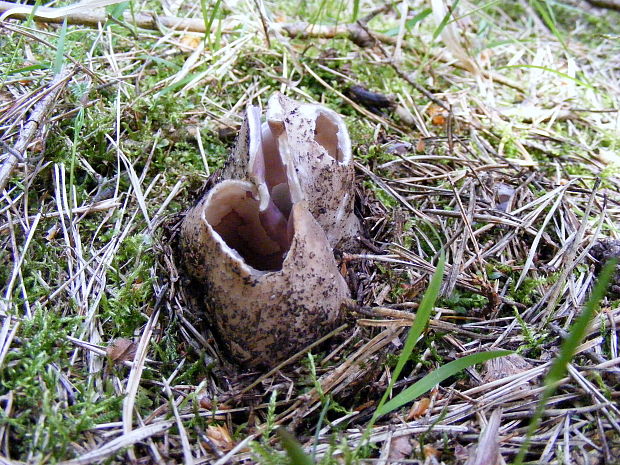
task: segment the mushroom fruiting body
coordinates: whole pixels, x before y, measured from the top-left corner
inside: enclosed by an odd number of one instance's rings
[[[267,175],[284,171],[275,169],[280,160],[284,163],[291,190],[307,201],[309,210],[324,230],[332,247],[349,248],[355,244],[355,238],[360,234],[360,222],[353,212],[354,196],[354,172],[350,138],[344,121],[337,113],[321,105],[300,103],[276,92],[269,100],[266,113],[266,122],[261,122],[258,108],[249,108],[246,123],[241,131],[238,145],[222,175],[222,179],[248,179],[260,187],[265,181],[262,170],[267,167]],[[276,180],[266,182],[273,186]],[[265,161],[262,166],[262,153]],[[276,197],[277,188],[273,190]]]
[[[326,236],[303,202],[296,203],[290,212],[293,234],[289,248],[283,256],[279,244],[270,238],[260,223],[256,188],[252,184],[242,181],[224,181],[213,188],[201,202],[189,212],[183,224],[182,239],[186,266],[206,290],[203,298],[221,341],[239,363],[249,366],[269,366],[286,358],[322,336],[332,328],[339,314],[340,306],[349,295],[345,281],[339,273]]]
[[[201,291],[199,301],[207,312],[220,340],[237,361],[246,366],[272,366],[325,335],[334,326],[343,303],[350,296],[348,288],[337,267],[332,247],[337,244],[344,244],[359,232],[359,222],[353,214],[353,175],[349,138],[342,120],[334,113],[319,106],[301,105],[278,94],[270,100],[267,122],[261,123],[259,108],[249,107],[233,154],[218,183],[188,212],[181,226],[180,247],[186,271]]]

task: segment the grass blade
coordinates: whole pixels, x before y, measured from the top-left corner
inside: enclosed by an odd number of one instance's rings
[[[524,441],[514,462],[515,465],[521,465],[529,448],[530,440],[540,423],[547,402],[557,388],[559,382],[566,374],[568,365],[574,356],[577,348],[586,336],[588,326],[605,294],[608,285],[616,269],[617,260],[613,259],[607,263],[600,274],[591,296],[585,305],[581,314],[575,321],[567,337],[560,348],[560,353],[553,363],[544,381],[545,389],[532,418]]]
[[[67,27],[67,21],[66,18],[63,22],[59,35],[57,42],[57,48],[55,57],[53,63],[52,68],[53,74],[59,74],[64,64],[65,41],[66,37]]]
[[[389,384],[373,416],[372,424],[380,415],[383,406],[391,394],[395,382],[398,378],[405,364],[409,359],[417,342],[427,325],[429,320],[437,298],[439,294],[445,268],[445,257],[443,254],[438,261],[436,270],[423,297],[419,307],[416,313],[416,317],[410,329],[402,351],[398,359],[397,364],[394,370]]]
[[[430,373],[400,393],[388,402],[378,409],[378,416],[382,416],[395,410],[412,401],[421,395],[429,391],[435,386],[446,379],[458,373],[467,367],[484,362],[491,359],[508,355],[514,353],[511,351],[501,350],[472,354],[448,363]]]
[[[419,307],[416,313],[416,317],[407,337],[403,350],[400,355],[392,376],[392,383],[398,378],[404,366],[411,354],[416,343],[422,334],[428,323],[437,298],[439,294],[445,267],[445,256],[441,255],[436,270],[423,297]]]
[[[396,365],[389,384],[364,432],[362,437],[357,446],[356,451],[365,446],[367,440],[377,419],[380,415],[384,405],[391,394],[394,384],[401,372],[405,364],[408,360],[417,342],[428,323],[437,298],[438,297],[445,269],[445,256],[442,254],[439,259],[435,272],[432,277],[418,309],[416,313],[416,317],[413,324],[410,329],[404,346]]]
[[[432,10],[431,8],[427,8],[422,10],[422,11],[412,18],[406,21],[406,26],[408,30],[411,30],[416,24],[420,23],[427,17],[431,14],[432,14]]]
[[[411,32],[411,31],[416,25],[416,24],[420,23],[429,16],[432,12],[432,8],[426,8],[412,18],[407,20],[405,24],[406,29]],[[399,27],[395,27],[384,32],[384,34],[393,37],[397,35],[399,31]]]
[[[291,462],[296,465],[313,465],[313,461],[303,450],[300,443],[296,440],[294,436],[284,428],[281,427],[277,429],[277,433],[284,448]]]
[[[208,39],[208,43],[210,47],[213,45],[211,34],[211,30],[215,19],[218,12],[220,8],[221,0],[217,0],[214,5],[210,12],[209,12],[207,7],[206,0],[201,0],[201,9],[203,18],[205,25],[205,38]],[[215,41],[216,47],[219,45],[219,37],[216,37]]]
[[[541,5],[541,2],[537,0],[530,0],[530,2],[533,6],[535,10],[539,13],[543,20],[546,26],[549,28],[565,50],[568,51],[568,49],[563,37],[556,25],[555,16],[553,11],[549,3],[545,1]]]
[[[539,69],[551,73],[555,74],[565,79],[570,80],[578,84],[591,90],[596,90],[593,86],[579,79],[573,77],[565,73],[543,66],[523,64],[524,65],[509,65],[503,66],[496,68],[499,70],[503,69],[516,68],[524,68]]]
[[[110,16],[118,21],[123,21],[123,14],[130,6],[130,1],[124,1],[110,6],[106,8]]]
[[[313,25],[320,24],[324,13],[326,10],[326,0],[322,0],[316,12],[313,16],[309,21],[309,23]]]
[[[73,188],[75,181],[75,167],[77,156],[77,149],[81,136],[82,129],[84,125],[85,115],[85,108],[81,106],[75,119],[73,143],[71,147],[71,157],[69,177],[70,197],[73,203],[72,208],[76,208],[78,199],[73,196],[75,192]]]
[[[448,24],[451,19],[452,11],[455,11],[460,1],[461,0],[456,0],[450,9],[449,8],[442,20],[433,33],[433,40],[436,40],[442,33],[445,28]]]
[[[358,0],[354,0],[353,2],[352,17],[351,22],[353,23],[357,21],[359,15],[360,7],[360,1]]]

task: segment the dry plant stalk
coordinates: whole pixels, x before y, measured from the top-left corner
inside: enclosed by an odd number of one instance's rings
[[[332,249],[333,245],[350,245],[359,231],[359,222],[353,213],[353,174],[350,140],[342,119],[335,113],[321,106],[301,104],[277,93],[270,99],[266,122],[262,123],[258,107],[249,107],[235,150],[218,183],[187,214],[182,226],[180,242],[183,262],[188,273],[204,290],[203,303],[223,344],[237,361],[247,366],[272,366],[324,335],[334,327],[342,304],[349,296],[349,290],[338,270]]]
[[[54,77],[48,88],[43,91],[41,95],[45,95],[35,106],[27,122],[21,132],[17,141],[11,151],[8,152],[7,156],[0,167],[0,192],[5,188],[17,164],[21,161],[20,157],[24,158],[26,150],[32,141],[41,130],[48,114],[52,109],[60,92],[64,89],[72,74],[70,70],[65,70]]]

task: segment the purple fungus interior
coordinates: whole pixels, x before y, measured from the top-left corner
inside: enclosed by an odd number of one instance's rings
[[[279,127],[272,127],[264,122],[261,126],[259,109],[253,108],[248,111],[251,144],[250,149],[250,173],[253,180],[259,187],[259,194],[266,198],[256,198],[252,192],[230,186],[213,194],[205,215],[207,220],[228,246],[236,250],[247,264],[258,270],[265,271],[280,271],[291,244],[294,232],[291,194],[286,169],[279,150],[277,139]],[[266,186],[266,191],[259,186]]]
[[[253,268],[263,271],[276,271],[281,269],[285,255],[289,248],[283,250],[282,246],[263,225],[263,221],[259,212],[259,202],[254,196],[252,192],[241,187],[237,184],[222,185],[213,193],[205,211],[205,219],[220,236],[229,247],[235,250],[244,261]]]
[[[257,156],[257,161],[262,155],[262,162],[258,164],[263,166],[263,173],[254,173],[260,182],[265,182],[272,201],[283,214],[286,218],[289,216],[292,206],[289,185],[285,166],[282,160],[277,141],[277,135],[274,135],[272,127],[266,123],[263,123],[261,129],[261,148]]]

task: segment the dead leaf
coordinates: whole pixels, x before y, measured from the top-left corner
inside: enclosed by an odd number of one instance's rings
[[[110,360],[116,363],[121,363],[125,361],[132,361],[134,358],[136,353],[137,347],[135,343],[128,339],[123,338],[119,338],[115,340],[107,347],[106,352],[107,355]]]
[[[427,412],[431,402],[430,398],[425,397],[417,401],[416,401],[410,410],[406,418],[406,421],[416,420],[423,416]]]
[[[0,91],[0,104],[9,103],[15,102],[15,98],[10,92],[2,90],[4,91]]]
[[[435,104],[429,106],[427,111],[431,119],[431,123],[434,125],[441,126],[445,124],[447,116],[445,109]]]
[[[366,402],[354,408],[354,411],[360,412],[366,409],[375,405],[375,401],[371,400],[371,401]]]
[[[194,34],[187,34],[183,36],[182,36],[180,40],[180,43],[184,46],[188,48],[193,50],[197,49],[200,44],[202,39],[198,36]]]
[[[219,450],[225,452],[229,451],[236,445],[232,438],[228,430],[225,426],[219,425],[211,425],[208,426],[205,434],[210,441],[212,443],[207,445],[211,448],[213,446]]]
[[[144,285],[145,284],[143,280],[141,278],[137,278],[134,282],[131,287],[133,292],[139,292]]]
[[[416,297],[423,291],[426,289],[427,282],[426,278],[423,278],[411,283],[405,283],[400,286],[404,289],[403,297],[408,300],[412,300]]]
[[[495,186],[495,188],[497,199],[497,203],[496,208],[501,211],[508,212],[513,197],[516,189],[509,185],[502,183],[500,183]]]
[[[403,156],[407,155],[410,151],[412,147],[410,143],[402,141],[393,141],[386,146],[386,151],[391,154]]]
[[[532,365],[521,356],[517,354],[511,354],[505,357],[501,357],[485,362],[486,373],[483,379],[485,383],[491,382],[524,372],[532,368]],[[530,387],[529,383],[519,386],[519,389],[528,388]]]
[[[233,126],[221,126],[217,128],[218,139],[225,142],[234,141],[239,131],[239,127]]]
[[[33,141],[29,147],[29,150],[31,154],[39,154],[43,152],[45,148],[45,140],[41,138],[37,138],[34,142]]]
[[[438,459],[441,454],[441,452],[437,449],[432,446],[428,444],[423,446],[423,452],[424,456],[428,458],[432,457],[436,459]]]
[[[438,126],[442,126],[444,125],[446,120],[444,116],[442,115],[434,115],[431,120],[432,124]]]
[[[47,233],[45,237],[48,242],[50,242],[54,240],[57,234],[60,229],[59,223],[55,223],[51,228],[47,230]]]
[[[390,463],[409,458],[413,451],[413,447],[410,441],[410,436],[401,436],[392,439],[390,445],[390,449],[388,457],[388,463]]]
[[[199,405],[200,407],[204,409],[209,410],[213,409],[213,405],[212,401],[208,396],[204,395],[203,395],[198,398]]]

